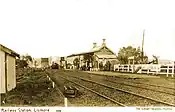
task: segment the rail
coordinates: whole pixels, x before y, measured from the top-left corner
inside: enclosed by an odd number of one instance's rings
[[[162,101],[152,98],[141,95],[133,92],[128,91],[118,88],[107,85],[96,81],[88,80],[90,79],[81,78],[76,76],[72,76],[68,75],[68,76],[76,78],[89,82],[104,86],[108,88],[115,89],[115,90],[130,94],[140,97],[150,100],[160,103],[170,106],[175,106],[175,105],[167,102]]]
[[[138,84],[142,84],[155,87],[159,87],[167,89],[175,89],[175,88],[165,86],[161,85],[151,84],[145,83],[137,82],[126,80],[123,79],[123,80],[124,81],[133,83]],[[100,76],[111,77],[118,78],[120,78],[122,77],[111,75],[112,76],[104,74],[92,73],[88,73],[88,74]],[[121,78],[120,81],[121,80],[122,80]]]
[[[49,80],[50,81],[52,82],[52,87],[56,89],[61,96],[63,97],[64,101],[64,106],[67,107],[69,103],[70,106],[71,104],[61,91],[53,80],[49,77],[48,72],[45,72],[47,77]]]
[[[162,93],[175,96],[175,93],[171,93],[164,91],[157,90],[144,87],[137,86],[129,84],[127,84],[119,82],[108,80],[107,81],[118,84],[129,86],[139,88],[153,91]],[[175,90],[175,89],[174,88],[174,90]]]
[[[84,86],[75,82],[68,79],[59,75],[59,77],[60,77],[66,80],[75,84],[79,86],[92,92],[106,99],[110,100],[110,101],[115,103],[121,106],[125,107],[127,106],[121,103],[116,101],[117,100],[112,99],[107,96],[101,94],[95,91]]]

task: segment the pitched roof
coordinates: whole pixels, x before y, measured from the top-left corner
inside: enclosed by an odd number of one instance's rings
[[[0,45],[0,50],[1,50],[11,55],[16,57],[20,57],[20,55],[14,51],[6,47],[1,44]]]
[[[101,45],[103,46],[98,46],[94,48],[93,48],[90,50],[89,51],[80,53],[74,54],[67,56],[68,57],[80,55],[91,53],[93,53],[98,51],[105,47],[110,50],[114,55],[115,53],[113,51],[106,46]]]
[[[102,48],[104,47],[102,46],[95,46],[97,47],[93,48],[88,52],[93,52],[98,51]]]

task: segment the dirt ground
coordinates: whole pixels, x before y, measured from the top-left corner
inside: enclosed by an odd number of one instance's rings
[[[43,72],[40,70],[34,71],[30,69],[17,69],[17,85],[15,89],[11,91],[4,95],[1,95],[1,106],[62,106],[63,104],[63,99],[59,93],[53,88],[52,89],[52,84],[48,79],[44,72]]]
[[[55,88],[52,88],[52,84],[48,79],[45,73],[46,72],[44,72],[40,70],[24,69],[17,69],[16,72],[17,70],[16,76],[17,74],[17,85],[15,89],[11,91],[4,95],[1,95],[1,106],[62,106],[64,105],[63,98],[58,92]],[[113,73],[105,72],[105,75],[115,75],[125,79],[125,78],[129,78],[130,80],[133,78],[138,78],[141,82],[153,84],[162,85],[169,87],[175,87],[175,78],[169,78],[153,76],[149,76],[138,74],[129,74]],[[104,72],[97,72],[94,74],[104,74]],[[86,73],[84,72],[78,71],[78,73]],[[59,86],[59,83],[56,85]]]

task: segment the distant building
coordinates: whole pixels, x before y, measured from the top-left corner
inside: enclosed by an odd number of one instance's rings
[[[60,63],[61,57],[57,56],[53,56],[49,58],[50,60],[49,61],[49,65],[52,65],[53,62],[59,64],[60,66]]]
[[[48,67],[49,65],[49,59],[47,58],[41,58],[41,67]]]
[[[16,86],[16,57],[20,57],[19,54],[18,54],[12,50],[0,44],[0,93],[2,94],[7,92],[15,88]]]
[[[35,58],[34,61],[34,65],[38,68],[46,67],[50,66],[49,63],[49,58]]]
[[[66,57],[60,57],[60,64],[59,64],[62,68],[66,69],[67,68],[66,64],[67,65]]]
[[[158,58],[158,64],[162,65],[173,64],[175,61],[173,61],[171,60]],[[149,61],[152,61],[154,59],[150,58]]]
[[[67,56],[67,63],[68,65],[72,65],[72,68],[85,66],[86,67],[90,67],[95,70],[99,70],[100,66],[100,64],[103,64],[103,66],[108,62],[112,64],[113,63],[117,64],[116,63],[118,62],[117,57],[113,51],[106,46],[105,38],[104,40],[103,38],[103,43],[99,46],[98,47],[96,43],[93,43],[93,47],[90,51],[76,54],[74,54]],[[79,61],[78,62],[77,66],[74,66],[75,61]]]
[[[159,64],[164,65],[170,64],[174,64],[175,61],[163,59],[159,59]]]

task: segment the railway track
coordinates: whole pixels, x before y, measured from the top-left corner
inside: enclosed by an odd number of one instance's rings
[[[106,103],[108,103],[107,106],[126,106],[121,103],[115,101],[115,100],[111,99],[108,97],[104,95],[101,94],[95,91],[94,91],[92,89],[90,89],[82,85],[68,79],[64,77],[60,76],[59,77],[61,77],[63,79],[73,84],[70,85],[75,84],[75,85],[78,85],[79,87],[84,88],[85,90],[83,90],[85,92],[87,90],[90,91],[92,93],[96,94],[97,96],[94,95],[92,96],[91,95],[89,96],[90,99],[91,97],[95,97],[96,100],[97,101],[97,99],[99,100],[100,98],[97,97],[101,97],[101,99],[103,98],[103,99],[105,99],[105,102],[103,100],[100,100],[100,103],[103,103],[104,102],[104,104]],[[81,97],[78,98],[68,98],[70,103],[71,102],[71,106],[77,106],[77,104],[74,103],[77,103],[77,102],[80,103],[80,100],[82,100]],[[98,106],[96,104],[93,104],[93,102],[91,102],[92,104],[91,106]],[[83,104],[80,104],[79,106],[84,106]],[[47,72],[47,74],[51,74]],[[86,92],[86,94],[90,94]],[[106,101],[106,100],[109,100],[109,101]],[[103,105],[103,106],[106,106],[106,105]],[[54,72],[53,74],[55,74]],[[90,102],[91,100],[89,100]],[[67,83],[67,82],[64,82]],[[59,80],[60,81],[60,79]],[[79,100],[77,101],[77,100]],[[57,75],[58,76],[58,75]],[[53,77],[52,77],[53,78]],[[86,100],[86,99],[85,100]],[[109,103],[110,103],[110,104]],[[113,104],[112,104],[113,103]],[[109,105],[108,105],[109,104]],[[89,106],[89,105],[88,106]]]
[[[87,79],[78,77],[76,76],[67,75],[67,76],[82,80],[88,82],[89,82],[103,86],[109,88],[114,89],[121,92],[126,93],[139,97],[149,100],[159,103],[163,104],[167,106],[175,106],[175,105],[167,102],[155,99],[151,98],[152,97],[148,97],[132,92],[128,91],[118,88],[107,85],[102,83]]]
[[[145,84],[143,88],[142,84],[143,85],[143,83],[141,83],[142,85],[141,86],[137,85],[138,83],[133,81],[123,80],[116,80],[112,77],[111,76],[97,75],[95,74],[95,76],[102,77],[104,77],[103,81],[104,80],[108,82],[112,82],[110,83],[116,84],[121,86],[125,86],[137,88],[144,90],[149,90],[154,92],[161,93],[169,95],[171,95],[175,96],[175,89],[173,88],[168,88],[164,87],[164,89],[160,87],[163,87],[161,86],[159,87],[158,85],[158,89],[157,86],[153,86],[153,87],[157,87],[155,88],[153,88],[149,86],[149,84],[146,85],[149,87],[145,87]],[[88,76],[84,74],[82,75],[83,74],[79,74],[79,76],[87,78]],[[90,74],[93,75],[94,75],[94,74]],[[91,79],[93,79],[92,77]],[[128,82],[130,83],[127,83]]]
[[[114,84],[122,85],[127,86],[138,88],[148,90],[155,92],[162,93],[169,95],[171,95],[175,96],[175,86],[174,84],[174,88],[163,86],[151,84],[144,83],[128,80],[130,79],[124,78],[126,79],[121,79],[121,77],[116,76],[112,76],[97,74],[89,74],[91,75],[105,77],[104,81],[105,80]],[[83,74],[82,76],[84,77]],[[143,86],[144,84],[144,88]]]
[[[153,84],[143,83],[134,81],[130,81],[127,79],[123,80],[125,79],[121,79],[121,77],[117,76],[111,76],[99,74],[91,73],[89,73],[87,74],[100,76],[107,77],[116,78],[121,80],[133,83],[137,84],[141,84],[150,86],[154,87],[158,87],[162,88],[167,89],[175,90],[175,87],[170,87],[159,85]]]
[[[102,94],[100,94],[100,93],[86,87],[71,80],[61,76],[58,76],[64,79],[77,85],[90,91],[106,99],[112,101],[110,102],[117,103],[115,104],[125,107],[127,106],[121,103],[116,101],[117,100],[112,99],[109,97]]]
[[[128,86],[138,88],[149,90],[156,92],[162,93],[175,96],[175,93],[173,92],[161,91],[156,89],[152,89],[147,87],[142,87],[130,84],[122,83],[123,82],[112,81],[108,79],[105,80],[108,81],[112,83],[117,84]],[[166,89],[167,89],[167,88],[166,87]],[[172,90],[172,89],[171,88],[171,90]]]

